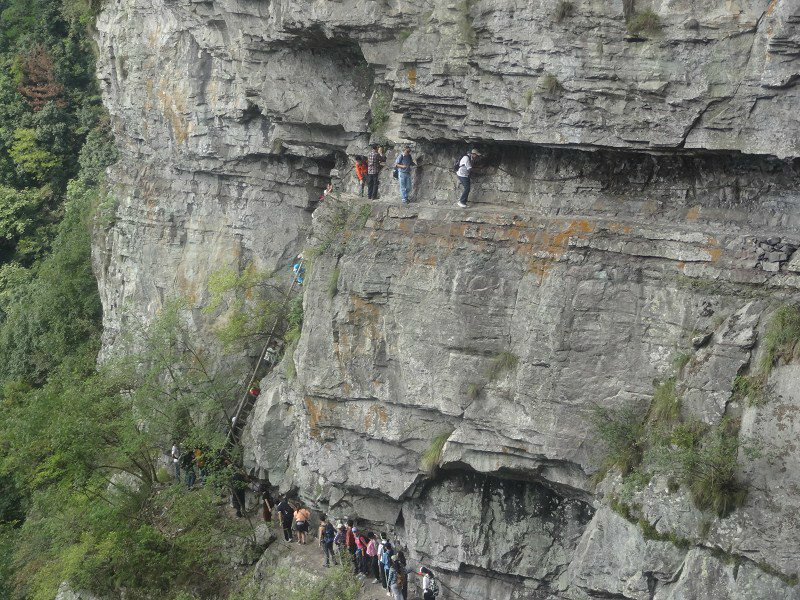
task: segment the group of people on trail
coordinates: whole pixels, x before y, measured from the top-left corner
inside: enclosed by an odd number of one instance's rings
[[[385,148],[373,143],[367,156],[357,155],[352,159],[357,180],[359,196],[363,196],[365,186],[367,190],[367,199],[379,199],[379,174],[385,166],[387,161]],[[412,174],[413,168],[418,166],[412,155],[410,146],[405,145],[394,161],[393,178],[398,180],[401,202],[405,204],[409,203],[412,187]],[[469,196],[471,189],[471,176],[477,160],[481,155],[477,149],[473,149],[468,153],[460,156],[456,161],[453,167],[462,189],[456,206],[467,209]],[[328,183],[326,188],[320,196],[321,202],[333,191],[333,183]]]
[[[231,502],[238,518],[246,515],[246,492],[249,488],[256,493],[260,501],[264,522],[268,523],[276,519],[280,527],[284,541],[288,543],[295,542],[305,546],[310,531],[312,518],[311,511],[300,502],[291,502],[284,495],[276,505],[271,495],[269,482],[247,476],[241,468],[236,468],[227,457],[225,451],[216,451],[201,447],[181,452],[180,446],[176,441],[171,448],[170,457],[174,465],[176,479],[180,483],[182,470],[186,475],[186,485],[192,490],[196,480],[196,469],[199,474],[201,485],[209,474],[226,473],[224,487],[229,488],[231,493]],[[391,541],[386,533],[377,534],[360,529],[353,520],[347,518],[335,524],[323,513],[319,518],[318,541],[324,557],[324,566],[339,565],[351,565],[355,576],[363,580],[372,579],[372,584],[380,584],[393,600],[408,600],[408,575],[413,572],[398,544]],[[416,574],[422,576],[423,600],[434,600],[439,594],[438,583],[432,571],[423,566]],[[254,387],[250,392],[256,395],[261,391]]]
[[[378,191],[379,175],[386,163],[386,152],[384,147],[372,143],[368,156],[356,155],[353,161],[358,184],[359,196],[363,196],[364,188],[367,187],[367,199],[379,199]],[[394,161],[393,178],[397,179],[402,203],[407,204],[410,200],[412,185],[412,171],[417,165],[412,155],[410,146],[405,145]],[[462,189],[457,204],[460,208],[467,208],[471,185],[471,176],[480,153],[477,149],[473,149],[468,153],[460,156],[456,161],[453,167]],[[328,187],[320,199],[322,200],[332,188],[332,183]]]
[[[208,475],[208,467],[206,453],[208,449],[200,446],[183,451],[177,442],[172,444],[171,453],[171,458],[173,463],[175,478],[180,482],[182,471],[185,475],[185,482],[188,488],[192,489],[199,477],[200,484],[202,485]]]
[[[185,481],[185,485],[190,490],[194,489],[196,483],[203,486],[210,475],[214,475],[214,485],[221,489],[228,489],[231,494],[231,503],[236,512],[236,517],[242,517],[244,512],[246,503],[245,496],[246,491],[251,482],[241,469],[234,466],[225,449],[213,449],[200,445],[183,451],[176,441],[172,446],[170,453],[170,457],[174,467],[174,475],[177,482]],[[257,388],[252,388],[249,393],[260,392]]]
[[[386,533],[381,533],[379,537],[373,532],[365,532],[359,529],[351,519],[333,525],[323,514],[320,519],[319,542],[324,554],[326,568],[332,563],[337,564],[352,564],[354,575],[364,580],[372,578],[372,584],[380,584],[393,600],[408,600],[408,575],[414,571],[408,566],[405,554],[390,541]],[[423,576],[423,600],[433,600],[438,594],[438,587],[433,572],[424,567],[417,573]]]
[[[405,555],[388,537],[386,533],[365,532],[355,525],[351,518],[335,524],[323,513],[319,520],[317,535],[326,568],[332,565],[351,565],[355,576],[363,580],[372,579],[372,584],[380,584],[392,600],[408,600],[408,575],[414,571],[408,565]],[[275,507],[285,543],[294,543],[293,530],[297,535],[297,543],[306,545],[311,517],[310,511],[303,504],[290,502],[283,496]],[[422,576],[423,600],[433,600],[439,595],[439,587],[434,572],[423,566],[417,574]],[[264,519],[268,522],[272,519],[271,498],[264,489],[261,494],[264,502]]]

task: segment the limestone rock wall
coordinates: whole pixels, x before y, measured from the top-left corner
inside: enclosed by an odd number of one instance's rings
[[[286,269],[300,249],[332,239],[310,269],[304,289],[305,320],[291,382],[279,368],[267,378],[243,439],[247,467],[318,508],[390,530],[407,545],[410,557],[441,572],[444,583],[468,600],[542,598],[798,598],[792,575],[799,572],[794,449],[798,371],[791,363],[773,370],[768,401],[753,407],[732,394],[735,378],[754,369],[768,316],[780,304],[796,301],[800,284],[800,191],[797,88],[800,12],[790,1],[688,2],[521,2],[490,0],[451,2],[228,0],[108,0],[97,22],[99,72],[123,159],[109,173],[110,222],[96,230],[94,261],[104,305],[106,350],[131,319],[150,319],[169,296],[188,297],[187,317],[201,333],[213,326],[203,307],[209,273],[222,266]],[[636,514],[620,515],[609,509],[622,484],[612,473],[597,487],[592,481],[604,451],[589,421],[593,407],[648,406],[655,379],[674,374],[683,414],[713,427],[727,417],[741,421],[740,437],[770,440],[758,458],[740,456],[741,477],[752,484],[746,504],[724,519],[696,510],[685,491],[658,476],[629,500]],[[345,194],[356,189],[346,156],[362,151],[384,113],[387,122],[372,138],[411,142],[418,160],[411,205],[402,207],[388,172],[382,174],[380,203]],[[470,143],[485,152],[468,212],[454,207],[458,187],[450,165]],[[421,465],[434,440],[445,441],[435,475]],[[339,194],[317,206],[319,191],[332,176]],[[492,365],[502,356],[517,358],[495,374]],[[636,29],[637,16],[649,16],[651,27]],[[677,372],[675,358],[689,357]]]

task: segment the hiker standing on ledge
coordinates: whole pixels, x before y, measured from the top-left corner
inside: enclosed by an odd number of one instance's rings
[[[473,167],[473,161],[481,154],[475,149],[473,149],[470,154],[463,156],[459,162],[459,166],[457,172],[458,179],[463,188],[458,204],[459,207],[463,208],[467,208],[467,202],[470,191],[470,178]]]
[[[367,176],[367,160],[363,156],[359,155],[354,158],[355,173],[359,183],[359,196],[363,197]]]
[[[411,155],[411,150],[409,146],[404,146],[402,154],[398,155],[395,162],[395,168],[398,172],[398,178],[401,194],[402,203],[406,205],[409,201],[409,195],[411,188],[411,168],[416,165]]]
[[[367,195],[368,199],[377,199],[378,181],[378,176],[380,169],[380,156],[377,151],[377,144],[372,144],[367,157]]]

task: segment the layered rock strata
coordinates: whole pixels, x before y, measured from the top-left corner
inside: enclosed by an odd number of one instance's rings
[[[797,90],[800,16],[792,2],[531,4],[482,0],[452,3],[117,0],[106,5],[98,20],[99,73],[123,158],[108,176],[113,220],[95,236],[95,267],[104,304],[107,350],[131,318],[148,320],[170,296],[188,297],[194,327],[208,333],[214,317],[203,313],[209,273],[222,266],[283,269],[302,248],[330,240],[309,271],[304,291],[305,322],[291,382],[278,369],[266,379],[244,438],[247,467],[320,508],[390,529],[408,546],[410,557],[441,571],[444,583],[463,598],[796,598],[800,529],[795,516],[797,368],[781,364],[770,374],[767,402],[751,405],[733,394],[735,377],[754,371],[768,317],[778,305],[795,302],[800,285]],[[695,508],[687,492],[659,476],[633,494],[621,516],[609,508],[622,485],[612,473],[597,488],[591,481],[605,450],[589,420],[594,407],[649,406],[655,380],[674,375],[683,417],[712,426],[736,418],[741,439],[764,439],[769,447],[757,457],[740,455],[740,477],[750,484],[747,502],[724,520]],[[418,161],[411,206],[400,206],[388,172],[382,175],[382,200],[374,203],[342,194],[316,208],[318,192],[333,174],[339,191],[356,189],[346,161],[370,140],[370,119],[378,137],[411,141]],[[485,153],[468,212],[453,207],[457,191],[451,164],[470,141]],[[421,465],[441,443],[433,474]]]

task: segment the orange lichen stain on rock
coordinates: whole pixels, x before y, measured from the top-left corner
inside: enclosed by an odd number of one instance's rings
[[[186,101],[177,93],[168,94],[164,89],[168,84],[167,82],[162,80],[159,84],[159,90],[157,94],[161,102],[162,112],[169,122],[172,128],[175,140],[179,144],[185,143],[192,128],[191,125],[182,115],[185,111]]]
[[[713,237],[709,236],[706,239],[706,243],[710,245],[707,249],[711,262],[717,262],[722,254],[722,249],[718,247],[719,243],[717,239]]]
[[[581,237],[593,232],[594,230],[594,226],[586,220],[572,220],[566,230],[553,236],[553,245],[558,246],[565,246],[569,238],[576,236]]]
[[[771,16],[779,0],[771,0],[771,1],[766,10],[766,15]]]
[[[538,277],[538,282],[540,285],[547,274],[551,264],[551,260],[535,258],[537,259],[531,259],[528,264],[528,272],[533,274]]]
[[[718,248],[708,248],[707,251],[709,253],[710,261],[712,262],[716,262],[718,261],[722,254],[722,249]]]
[[[625,223],[611,223],[608,227],[608,231],[615,233],[621,233],[627,235],[631,233],[632,229],[632,225]]]
[[[453,237],[464,237],[468,228],[472,225],[468,224],[452,224],[449,228],[449,235]]]
[[[403,219],[398,221],[396,225],[396,230],[406,233],[413,233],[413,225],[414,227],[413,221],[407,219]]]
[[[686,219],[690,221],[694,221],[698,219],[700,215],[701,211],[701,207],[699,205],[695,205],[688,210],[686,215]]]
[[[433,255],[424,256],[419,254],[415,254],[413,263],[420,264],[431,267],[435,267],[438,263],[437,256]]]
[[[378,318],[380,311],[377,305],[368,301],[361,297],[353,294],[350,298],[351,302],[351,307],[348,312],[351,322],[358,324],[368,321],[373,321]]]
[[[309,427],[312,437],[317,437],[320,435],[319,424],[323,414],[322,407],[317,405],[310,396],[305,396],[304,400],[309,416]]]
[[[407,67],[406,72],[410,88],[411,87],[415,87],[417,82],[417,71],[415,67]]]
[[[384,407],[379,404],[372,404],[365,415],[364,426],[366,432],[378,426],[384,426],[388,420],[388,415]]]

